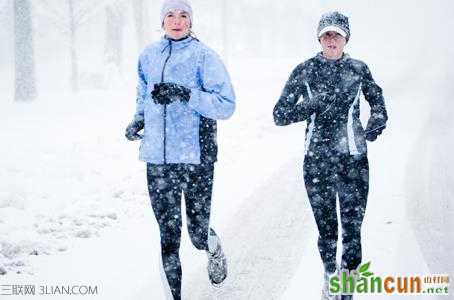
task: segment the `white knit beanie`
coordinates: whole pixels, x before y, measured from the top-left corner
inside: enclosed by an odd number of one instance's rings
[[[192,24],[193,14],[191,5],[190,5],[188,1],[184,0],[164,0],[163,3],[161,11],[161,25],[162,25],[167,14],[172,11],[179,10],[188,13],[190,20],[192,26]]]

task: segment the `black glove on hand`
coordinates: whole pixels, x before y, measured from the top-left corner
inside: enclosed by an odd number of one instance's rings
[[[158,83],[160,84],[155,84],[152,93],[152,97],[155,103],[163,105],[172,103],[174,101],[178,100],[182,102],[188,102],[190,98],[191,90],[183,86],[173,83]]]
[[[170,104],[171,102],[171,100],[168,93],[168,88],[167,90],[164,83],[154,84],[154,88],[151,94],[153,99],[156,104],[162,104],[160,105]]]
[[[315,113],[319,116],[329,116],[332,111],[333,105],[336,100],[335,96],[323,93],[316,95],[309,99],[308,100],[308,105],[313,113]]]
[[[280,112],[286,115],[291,116],[291,118],[295,119],[291,122],[296,122],[296,120],[305,120],[311,117],[314,113],[318,115],[323,114],[329,110],[326,98],[326,95],[319,94],[312,97],[303,100],[303,101],[299,102],[293,107],[291,106],[287,107],[287,112],[284,111]],[[330,98],[328,101],[332,101]]]
[[[138,132],[144,128],[144,121],[142,120],[134,120],[128,125],[125,132],[125,136],[129,141],[133,141],[138,140],[142,138],[142,135],[138,134]]]
[[[380,135],[385,128],[386,126],[381,119],[377,119],[371,117],[368,122],[367,127],[366,125],[365,136],[366,140],[371,141],[371,142],[376,140],[378,136],[379,135]]]

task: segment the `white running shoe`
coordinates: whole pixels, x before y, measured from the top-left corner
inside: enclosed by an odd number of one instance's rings
[[[227,277],[227,261],[224,253],[222,249],[219,237],[216,234],[213,229],[210,228],[208,239],[208,249],[207,253],[208,257],[208,268],[207,266],[208,271],[209,279],[212,285],[218,288]]]
[[[340,296],[336,295],[331,295],[329,292],[329,281],[331,276],[335,274],[337,274],[337,270],[336,272],[332,273],[325,272],[324,276],[324,280],[323,284],[321,300],[340,300]]]

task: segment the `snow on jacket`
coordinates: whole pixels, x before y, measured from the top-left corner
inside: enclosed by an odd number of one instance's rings
[[[189,164],[197,164],[216,161],[217,152],[216,133],[216,120],[229,118],[233,114],[235,107],[235,95],[226,69],[217,54],[192,36],[177,42],[164,37],[159,41],[152,44],[143,51],[139,58],[138,69],[138,80],[135,120],[144,120],[144,135],[140,145],[139,158],[146,162],[156,164],[184,163]],[[161,82],[175,83],[191,89],[191,95],[187,104],[177,101],[167,105],[156,104],[150,96],[155,84]]]
[[[340,60],[328,60],[319,53],[314,57],[297,66],[292,73],[273,112],[276,125],[282,126],[306,120],[308,124],[306,131],[306,144],[305,153],[310,155],[326,153],[350,154],[352,155],[367,154],[367,147],[365,137],[365,133],[360,120],[360,97],[361,91],[371,107],[369,123],[373,124],[379,128],[384,128],[388,119],[381,88],[375,82],[366,64],[358,60],[352,59],[346,53]],[[322,102],[323,111],[318,113],[312,112],[304,107],[305,101],[309,102],[313,99]],[[297,102],[302,95],[304,101]]]

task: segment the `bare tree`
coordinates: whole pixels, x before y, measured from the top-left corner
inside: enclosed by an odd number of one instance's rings
[[[124,15],[124,11],[121,6],[115,5],[110,5],[106,7],[106,39],[105,48],[106,60],[108,64],[113,64],[120,69],[123,49],[123,31]]]
[[[229,17],[228,8],[229,8],[228,4],[228,0],[222,0],[221,13],[222,17],[221,18],[222,25],[221,23],[222,29],[222,43],[224,60],[226,64],[228,63],[229,51],[229,42],[228,38],[229,32],[229,28],[228,15]]]
[[[124,13],[126,8],[123,2],[116,2],[106,7],[106,37],[104,54],[105,52],[105,63],[107,70],[105,79],[105,83],[109,86],[116,84],[121,79],[121,75],[123,52],[123,36],[124,20],[125,18]]]
[[[76,43],[76,22],[74,10],[74,0],[68,0],[69,25],[70,41],[70,46],[71,68],[71,87],[73,92],[77,92],[79,88],[78,79],[78,66],[77,62]]]
[[[49,19],[62,34],[68,34],[69,38],[68,45],[70,53],[71,65],[71,75],[70,82],[73,93],[79,91],[79,81],[78,60],[76,48],[77,42],[77,29],[99,15],[104,10],[105,6],[122,0],[100,0],[95,2],[90,0],[68,0],[64,2],[55,0],[41,0],[33,3],[34,7],[37,11],[39,13]],[[68,5],[62,7],[61,3],[65,3]]]
[[[143,15],[145,5],[144,0],[133,0],[132,2],[134,17],[135,22],[136,34],[138,49],[142,49],[144,45],[145,36],[144,23],[144,13]]]
[[[14,18],[15,40],[15,101],[31,101],[35,99],[37,94],[36,88],[33,43],[33,37],[30,0],[14,0]]]

